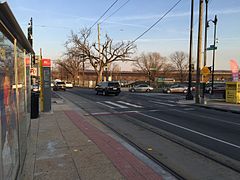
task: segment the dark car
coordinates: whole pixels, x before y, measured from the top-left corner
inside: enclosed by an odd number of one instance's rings
[[[121,92],[120,88],[120,84],[118,82],[112,81],[105,81],[107,82],[102,82],[96,85],[95,90],[96,90],[96,94],[99,94],[100,93],[104,95],[113,94],[117,95],[115,96],[119,95],[120,91]]]
[[[65,82],[56,82],[53,87],[53,90],[56,91],[61,90],[65,91],[66,90],[66,86]]]
[[[169,87],[163,89],[164,94],[165,93],[169,93],[167,94],[172,93],[187,93],[188,89],[189,88],[185,85],[179,84],[175,84],[177,85],[173,85]]]

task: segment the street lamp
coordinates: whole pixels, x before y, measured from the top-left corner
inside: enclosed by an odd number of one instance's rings
[[[194,5],[194,0],[191,0],[191,13],[190,28],[190,37],[189,52],[189,75],[188,79],[189,77],[188,82],[188,92],[186,96],[186,100],[193,100],[193,96],[191,91],[192,81],[192,41],[193,37],[192,39],[193,29],[193,21]]]
[[[209,27],[209,22],[212,22],[214,25],[214,37],[213,52],[212,67],[212,83],[211,85],[212,89],[212,93],[210,94],[213,94],[214,89],[213,91],[214,79],[214,72],[215,58],[216,43],[216,29],[218,18],[217,20],[217,16],[216,14],[214,20],[208,20],[207,27]]]

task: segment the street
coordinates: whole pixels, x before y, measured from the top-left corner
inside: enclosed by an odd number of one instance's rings
[[[108,96],[96,95],[95,90],[87,89],[74,88],[69,89],[65,92],[58,92],[58,94],[78,105],[87,112],[86,116],[93,116],[120,135],[154,160],[164,165],[169,168],[181,177],[188,179],[197,176],[199,177],[203,172],[207,176],[217,176],[224,174],[222,177],[230,176],[235,178],[239,176],[240,146],[240,122],[239,114],[206,109],[184,103],[185,95],[181,94],[145,93],[139,93],[121,92],[119,96],[112,95]]]

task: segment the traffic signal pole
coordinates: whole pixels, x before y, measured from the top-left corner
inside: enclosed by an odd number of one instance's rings
[[[191,0],[191,13],[190,28],[190,37],[189,52],[189,69],[188,84],[188,92],[186,96],[186,100],[193,100],[193,97],[191,89],[192,83],[192,41],[193,37],[192,39],[193,29],[193,23],[194,15],[193,17],[194,11],[194,0]]]

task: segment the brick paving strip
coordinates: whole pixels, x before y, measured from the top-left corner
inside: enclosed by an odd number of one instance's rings
[[[143,180],[141,179],[162,180],[163,178],[146,165],[136,157],[123,146],[111,137],[107,135],[89,123],[81,116],[75,111],[64,111],[65,113],[76,126],[90,139],[96,144],[99,148],[112,162],[115,166],[126,179]]]

